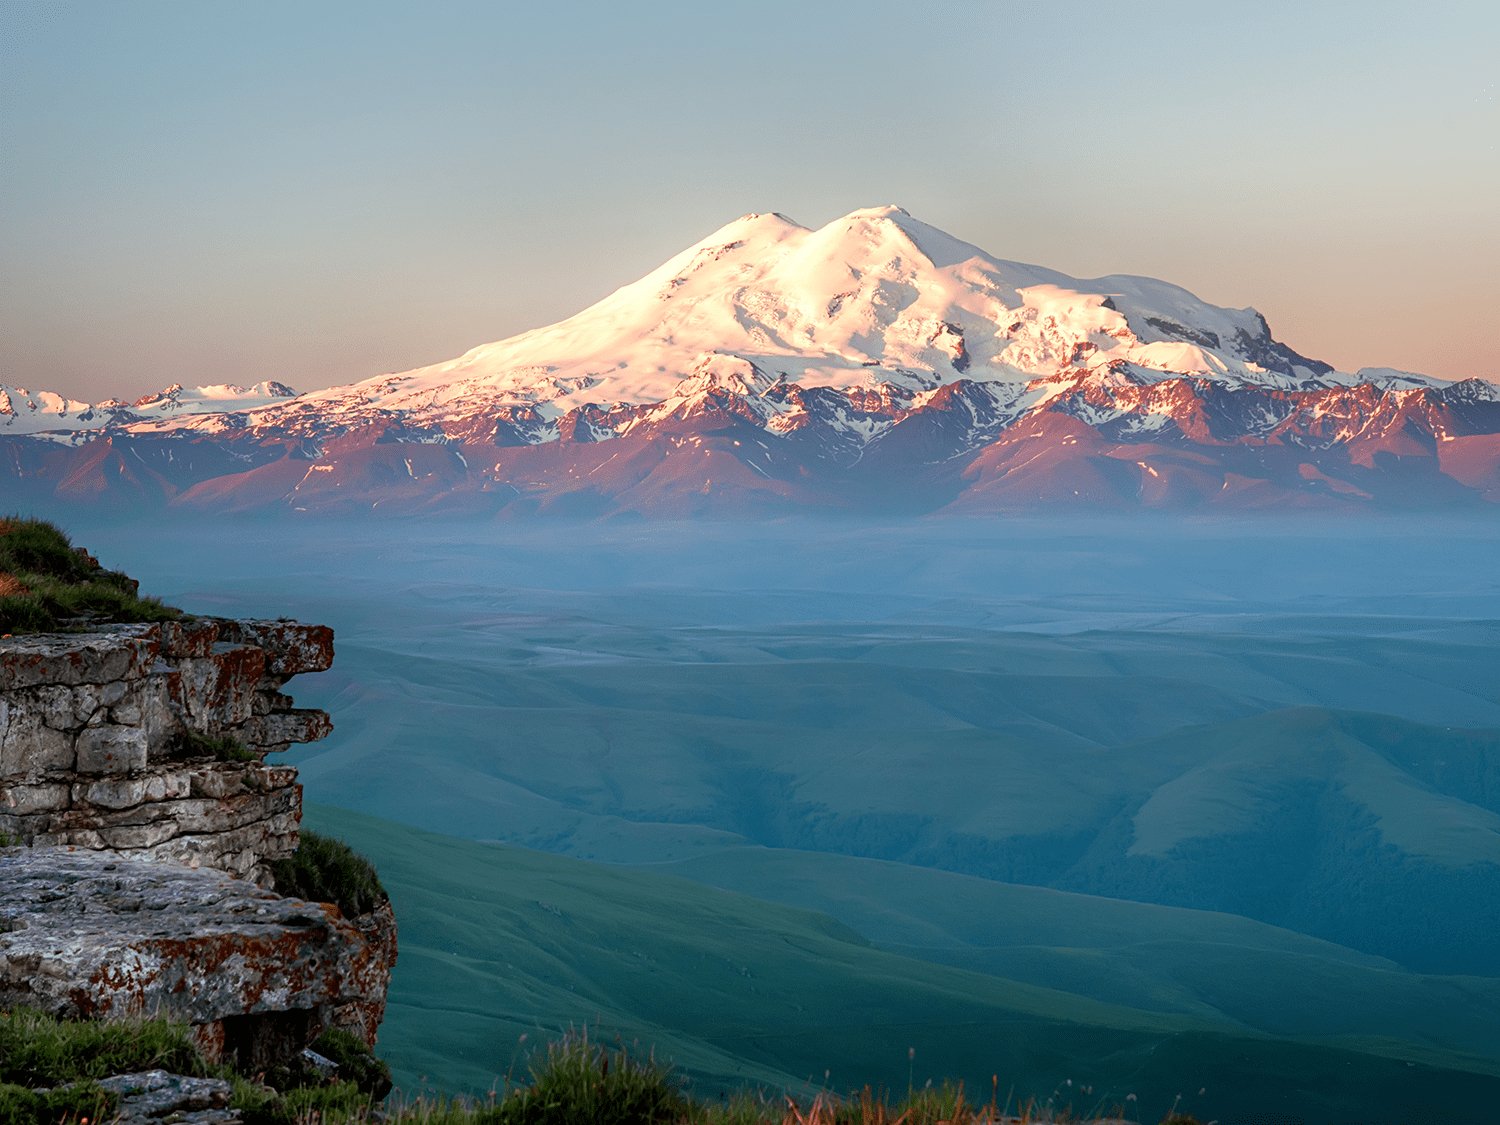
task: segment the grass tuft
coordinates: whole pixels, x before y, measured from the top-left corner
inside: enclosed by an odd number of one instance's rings
[[[159,1021],[125,1022],[67,1021],[25,1008],[0,1013],[0,1082],[30,1087],[47,1087],[123,1073],[158,1068],[185,1075],[204,1076],[212,1073],[183,1028]]]
[[[287,859],[273,862],[271,872],[277,891],[286,896],[302,898],[312,902],[334,903],[347,918],[366,914],[388,901],[388,896],[372,864],[339,840],[304,829],[297,851]]]
[[[375,1055],[361,1038],[342,1028],[330,1028],[322,1033],[312,1044],[312,1050],[339,1065],[338,1077],[352,1083],[362,1092],[374,1100],[383,1099],[392,1089],[392,1078],[389,1066]]]
[[[97,563],[82,552],[75,550],[65,534],[54,525],[45,521],[18,517],[0,518],[0,570],[17,574],[28,573],[76,583],[91,580],[103,573]]]
[[[258,760],[258,756],[237,739],[229,736],[213,737],[189,730],[179,736],[177,752],[186,757],[209,757],[219,761],[228,761],[249,763]]]
[[[344,1081],[297,1087],[280,1093],[236,1077],[232,1082],[231,1106],[238,1111],[243,1125],[328,1125],[385,1120],[384,1115],[375,1113],[373,1100],[352,1082]]]
[[[611,1051],[591,1041],[586,1031],[569,1033],[534,1056],[529,1072],[531,1084],[509,1084],[483,1101],[439,1098],[380,1104],[389,1084],[389,1072],[353,1034],[325,1031],[312,1048],[340,1065],[333,1082],[306,1068],[281,1076],[269,1086],[204,1062],[182,1028],[157,1021],[134,1023],[68,1022],[27,1010],[0,1013],[0,1125],[51,1125],[109,1121],[117,1111],[117,1098],[97,1085],[97,1080],[114,1074],[158,1068],[180,1074],[229,1078],[232,1090],[230,1104],[245,1125],[721,1125],[1006,1125],[1093,1121],[1032,1106],[1011,1114],[997,1106],[994,1095],[986,1104],[970,1104],[961,1085],[948,1084],[911,1091],[898,1101],[868,1087],[844,1099],[826,1091],[807,1103],[750,1091],[712,1105],[689,1099],[677,1075],[649,1053],[643,1059],[621,1047]],[[1161,1125],[1199,1125],[1174,1107]]]
[[[0,518],[0,634],[52,631],[81,624],[153,622],[180,618],[181,612],[153,598],[139,596],[136,582],[124,574],[104,569],[87,552],[73,547],[64,532],[46,521],[11,516]]]
[[[590,1122],[599,1125],[664,1125],[685,1120],[692,1108],[672,1072],[649,1055],[644,1059],[632,1058],[623,1047],[611,1052],[590,1042],[585,1032],[569,1035],[548,1046],[542,1060],[531,1068],[532,1085],[513,1090],[508,1096],[485,1111],[496,1125],[570,1125],[574,1122]]]
[[[51,1125],[108,1121],[113,1118],[118,1104],[118,1097],[92,1082],[83,1082],[55,1089],[34,1090],[10,1083],[0,1083],[0,1122],[4,1125]]]

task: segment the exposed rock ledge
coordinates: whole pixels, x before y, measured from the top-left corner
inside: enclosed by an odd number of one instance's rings
[[[312,904],[270,892],[271,863],[296,851],[302,792],[291,766],[265,764],[265,755],[325,736],[332,728],[324,712],[297,708],[281,689],[293,675],[327,669],[333,659],[332,630],[291,622],[197,618],[158,624],[108,626],[87,633],[26,636],[0,640],[0,838],[0,856],[0,1009],[23,1005],[68,1018],[165,1017],[187,1023],[210,1059],[229,1058],[251,1071],[293,1056],[327,1026],[341,1026],[373,1045],[396,952],[396,924],[388,903],[361,918],[345,919],[336,906]]]
[[[259,1068],[295,1053],[331,1022],[347,1027],[371,1042],[384,1010],[395,936],[387,905],[360,928],[333,907],[280,896],[219,872],[87,850],[60,848],[9,848],[0,853],[0,1007],[31,1006],[65,1018],[116,1018],[161,1016],[189,1024],[210,1059],[233,1057],[242,1067]]]

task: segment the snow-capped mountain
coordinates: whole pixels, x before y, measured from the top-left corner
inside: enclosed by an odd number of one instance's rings
[[[1,389],[0,432],[45,438],[53,453],[12,451],[13,475],[65,495],[100,496],[123,489],[182,506],[353,509],[477,504],[526,510],[681,512],[798,506],[997,510],[1060,503],[1112,505],[1431,503],[1500,500],[1500,392],[1478,379],[1453,384],[1387,368],[1342,373],[1279,342],[1256,310],[1218,308],[1167,282],[1123,275],[1084,280],[992,256],[890,206],[857,211],[813,230],[775,213],[744,216],[575,316],[431,366],[293,397],[281,384],[169,390],[133,404],[85,404]]]
[[[539,416],[552,422],[572,409],[678,403],[718,385],[754,399],[777,383],[844,391],[883,388],[903,400],[962,379],[1018,385],[1048,379],[1016,402],[1030,406],[1079,376],[1112,376],[1147,383],[1183,376],[1288,389],[1313,389],[1361,382],[1273,341],[1265,321],[1255,310],[1222,310],[1162,281],[1124,276],[1082,281],[1039,267],[998,260],[890,206],[854,212],[815,231],[777,214],[751,214],[736,220],[647,275],[565,321],[474,349],[454,360],[304,396],[296,405],[266,417],[370,418],[377,411],[398,412],[411,423],[442,425],[500,405],[539,407]],[[1433,385],[1420,377],[1381,372],[1381,385]]]

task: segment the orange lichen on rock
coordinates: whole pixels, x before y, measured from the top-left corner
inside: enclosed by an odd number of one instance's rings
[[[384,1011],[387,984],[395,958],[395,930],[388,903],[362,919],[346,920],[337,909],[284,897],[216,871],[68,848],[16,849],[0,856],[0,1008],[24,1004],[62,1017],[112,1019],[162,1016],[191,1025],[200,1044],[224,1052],[226,1041],[255,1044],[257,1054],[295,1053],[324,1026],[340,1025],[371,1043]],[[247,1037],[245,1020],[258,1021],[256,1033]]]

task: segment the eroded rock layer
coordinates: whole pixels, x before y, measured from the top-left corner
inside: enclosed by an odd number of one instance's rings
[[[292,675],[328,669],[333,657],[331,629],[284,621],[244,621],[200,618],[158,624],[115,626],[84,634],[53,634],[7,639],[0,647],[0,833],[33,846],[70,845],[208,866],[265,883],[269,863],[296,850],[301,794],[294,768],[264,762],[266,755],[327,736],[332,725],[323,711],[296,708],[281,688]]]

